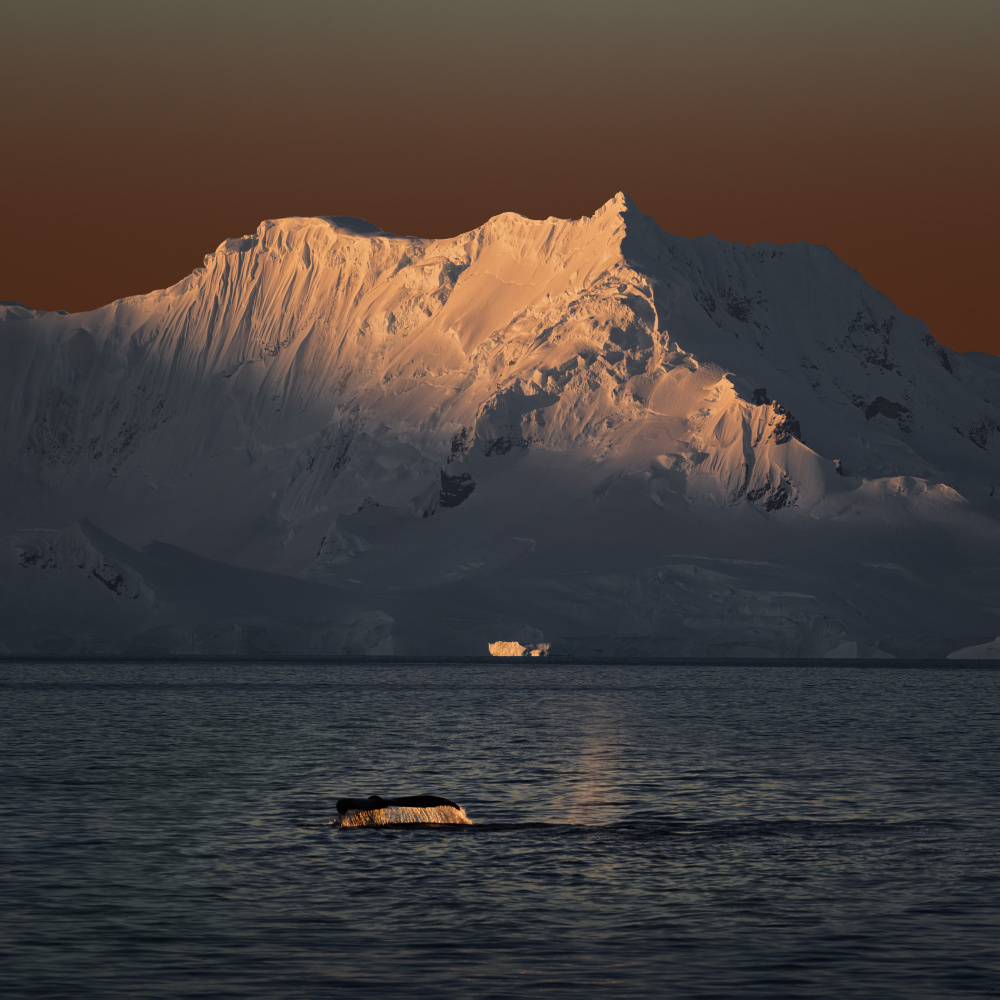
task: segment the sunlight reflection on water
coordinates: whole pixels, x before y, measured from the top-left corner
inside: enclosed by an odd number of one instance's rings
[[[213,665],[0,665],[3,789],[0,813],[0,990],[4,996],[303,996],[357,988],[377,995],[502,996],[967,996],[996,987],[999,887],[996,740],[1000,711],[1000,673],[984,670],[524,665]],[[336,798],[435,792],[462,803],[474,827],[337,830]]]

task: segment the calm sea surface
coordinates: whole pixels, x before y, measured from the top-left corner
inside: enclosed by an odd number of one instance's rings
[[[527,664],[0,664],[0,995],[7,997],[321,997],[353,992],[374,996],[481,997],[983,997],[1000,992],[1000,673],[992,669],[590,666]],[[427,792],[455,798],[476,824],[470,828],[353,829],[331,827],[337,797]]]

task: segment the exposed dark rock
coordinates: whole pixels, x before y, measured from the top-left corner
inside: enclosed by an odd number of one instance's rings
[[[957,427],[956,431],[961,435],[983,450],[987,450],[991,439],[1000,427],[995,419],[987,415],[966,427]]]
[[[843,342],[844,346],[852,348],[861,358],[863,363],[872,365],[890,371],[899,370],[889,354],[889,342],[891,333],[895,323],[895,315],[879,321],[866,303],[866,308],[858,310],[854,318],[848,326],[848,332]]]
[[[709,316],[713,315],[717,308],[717,304],[715,298],[706,290],[699,288],[695,290],[695,298]]]
[[[486,457],[490,457],[494,455],[503,455],[508,453],[515,447],[523,449],[527,449],[530,445],[530,439],[520,436],[516,438],[504,435],[486,441],[484,445],[484,453]]]
[[[930,334],[926,334],[923,339],[925,344],[936,354],[943,368],[950,373],[953,373],[953,368],[947,350],[942,346],[938,344]]]
[[[473,492],[475,488],[475,483],[471,474],[463,473],[453,476],[446,473],[442,470],[440,474],[441,484],[439,499],[439,507],[444,508],[456,507],[466,500]]]
[[[762,486],[746,492],[746,501],[757,504],[762,500],[765,511],[771,512],[795,505],[796,494],[793,483],[783,478],[776,488],[768,481]]]
[[[121,574],[106,577],[99,573],[97,569],[93,569],[90,574],[102,583],[110,590],[120,597],[126,589],[126,582],[124,578]]]
[[[910,413],[910,410],[902,404],[889,400],[882,396],[878,396],[865,408],[865,417],[869,420],[880,414],[891,419],[898,419],[901,415]]]
[[[794,496],[786,484],[783,483],[775,490],[771,494],[765,504],[765,510],[770,511],[774,511],[786,506],[794,506]]]
[[[447,462],[450,463],[463,456],[471,446],[470,437],[470,428],[463,426],[453,437],[451,443],[450,451]]]
[[[725,307],[728,314],[738,321],[746,323],[752,321],[752,301],[749,297],[738,295],[734,289],[730,288],[725,290]]]
[[[485,442],[484,451],[486,457],[506,454],[511,450],[512,446],[510,439],[504,435]]]
[[[779,418],[775,425],[775,443],[780,444],[787,443],[792,437],[801,441],[801,430],[799,421],[779,403],[773,401],[772,406]]]

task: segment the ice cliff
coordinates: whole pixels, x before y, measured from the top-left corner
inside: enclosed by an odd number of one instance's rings
[[[254,234],[224,241],[194,274],[169,288],[72,316],[0,303],[0,652],[487,654],[489,642],[551,643],[551,655],[941,655],[990,642],[1000,629],[998,358],[951,353],[824,247],[735,244],[670,236],[620,193],[589,218],[536,221],[507,213],[451,240],[396,237],[354,218],[295,218],[263,222]]]

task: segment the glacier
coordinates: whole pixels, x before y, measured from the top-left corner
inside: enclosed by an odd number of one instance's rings
[[[619,193],[589,218],[538,221],[508,212],[450,240],[400,237],[346,216],[263,221],[254,234],[224,241],[197,271],[168,288],[74,315],[0,303],[0,589],[0,653],[8,655],[487,655],[491,642],[572,657],[929,657],[995,655],[1000,599],[998,357],[949,351],[825,247],[676,238]]]

